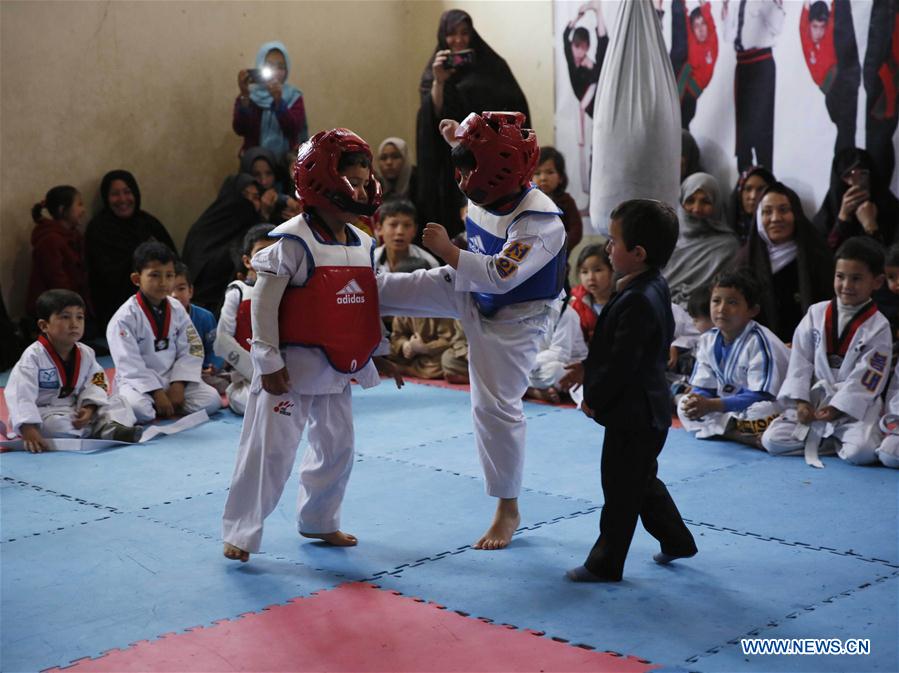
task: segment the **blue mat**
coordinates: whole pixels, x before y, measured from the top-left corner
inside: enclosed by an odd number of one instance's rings
[[[705,670],[700,655],[807,605],[813,605],[832,595],[891,574],[890,569],[851,558],[693,527],[701,553],[693,559],[663,567],[651,562],[651,555],[659,550],[656,542],[641,530],[634,539],[622,584],[578,585],[562,580],[563,570],[581,563],[596,535],[597,515],[570,518],[529,531],[503,554],[462,554],[405,570],[398,576],[383,576],[379,585],[501,623],[545,631],[548,636],[624,653],[636,653],[656,663]],[[885,643],[880,642],[881,655],[871,655],[883,670],[892,670]],[[882,609],[895,611],[899,606],[894,598],[883,602]]]
[[[807,670],[840,672],[899,671],[899,575],[870,583],[866,583],[831,596],[815,604],[791,611],[763,628],[753,637],[768,638],[836,638],[843,640],[862,638],[870,639],[871,655],[745,656],[739,644],[729,645],[717,652],[698,659],[693,667],[712,673],[738,670],[763,672]]]
[[[484,492],[471,426],[467,393],[415,384],[399,392],[387,383],[370,391],[353,389],[358,456],[344,506],[344,527],[361,538],[358,549],[336,549],[299,538],[295,530],[296,475],[289,482],[281,502],[266,524],[265,552],[243,566],[221,558],[221,514],[234,463],[241,419],[226,411],[199,428],[147,444],[90,455],[9,453],[0,455],[0,513],[2,517],[2,670],[38,670],[170,632],[251,611],[351,579],[366,579],[471,614],[534,629],[565,640],[652,659],[672,670],[731,671],[896,670],[896,619],[899,612],[897,471],[850,466],[831,458],[825,470],[811,470],[800,459],[776,458],[731,444],[695,440],[683,431],[671,431],[659,468],[698,540],[700,556],[664,569],[650,561],[657,543],[638,530],[623,583],[613,586],[575,586],[561,579],[564,570],[582,561],[598,530],[600,429],[575,410],[525,404],[529,425],[522,529],[504,552],[482,552],[468,548],[489,521],[495,503]],[[735,642],[754,633],[764,637],[871,637],[872,656],[847,660],[842,657],[744,658]]]
[[[495,502],[485,494],[481,480],[453,475],[447,472],[386,459],[365,457],[357,459],[349,484],[340,527],[358,536],[361,544],[355,549],[336,548],[301,538],[296,531],[296,498],[298,483],[296,475],[290,479],[278,506],[266,522],[263,550],[266,555],[285,560],[294,560],[354,580],[370,579],[452,553],[484,553],[469,548],[491,521]],[[146,516],[178,528],[184,528],[217,540],[221,532],[221,518],[225,495],[213,494],[151,507],[145,511]],[[584,510],[584,503],[528,492],[521,499],[522,526],[533,526]]]
[[[118,514],[101,521],[2,545],[2,667],[4,671],[40,670],[87,656],[97,656],[105,650],[247,612],[339,583],[335,578],[295,563],[274,562],[262,557],[244,566],[222,559],[219,539],[207,539],[130,514]]]

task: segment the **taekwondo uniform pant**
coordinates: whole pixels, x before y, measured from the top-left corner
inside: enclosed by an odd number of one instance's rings
[[[684,411],[684,404],[687,398],[683,396],[679,401],[677,407],[678,416],[683,428],[689,432],[695,432],[697,438],[703,439],[722,436],[729,430],[735,430],[741,434],[761,436],[763,432],[769,425],[782,411],[780,405],[773,401],[762,401],[754,403],[741,412],[711,412],[697,420],[690,420]]]
[[[876,405],[870,408],[864,418],[859,421],[847,420],[838,420],[834,423],[815,422],[821,431],[820,454],[835,453],[842,459],[853,464],[863,465],[877,462],[878,431],[877,426],[880,410]],[[798,439],[795,433],[800,425],[795,409],[788,409],[772,423],[762,436],[762,445],[770,453],[776,455],[803,455],[805,446],[805,439]]]
[[[272,395],[263,390],[249,395],[234,474],[223,517],[223,540],[247,552],[259,552],[264,520],[276,507],[291,472],[303,431],[308,421],[308,447],[302,459],[299,472],[300,480],[297,510],[298,531],[305,533],[330,533],[339,530],[340,509],[352,468],[354,440],[350,384],[342,392],[334,394],[304,395],[291,392],[283,395]]]
[[[245,414],[246,409],[250,392],[250,382],[241,377],[239,381],[232,381],[228,386],[226,390],[226,395],[228,399],[230,409],[235,413],[242,416]]]
[[[473,422],[477,446],[489,496],[503,498],[517,498],[521,488],[524,461],[526,428],[522,399],[529,384],[529,374],[534,366],[541,338],[548,328],[551,312],[548,302],[545,309],[527,317],[503,317],[511,308],[501,309],[495,317],[487,318],[481,315],[470,293],[455,291],[454,286],[454,272],[449,266],[406,274],[386,274],[378,277],[380,310],[383,314],[425,317],[446,317],[460,320],[469,345],[469,371]]]
[[[199,382],[187,382],[184,389],[185,401],[182,409],[186,415],[205,409],[210,416],[220,410],[222,405],[220,394],[211,386],[201,381]],[[155,403],[152,394],[141,392],[131,387],[126,382],[120,385],[118,392],[130,405],[139,423],[152,422],[156,417]]]
[[[134,426],[137,421],[128,402],[121,395],[110,395],[106,405],[98,407],[91,423],[86,427],[78,429],[72,425],[73,415],[76,410],[73,406],[59,407],[54,406],[38,408],[42,419],[41,428],[41,434],[46,437],[93,437],[98,436],[103,427],[109,423],[114,422],[127,427]]]

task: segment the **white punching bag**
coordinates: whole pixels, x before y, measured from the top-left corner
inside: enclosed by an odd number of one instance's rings
[[[621,202],[633,198],[654,198],[675,206],[679,197],[681,138],[681,116],[673,70],[653,3],[646,0],[623,0],[613,28],[597,88],[594,114],[592,168],[590,187],[590,216],[593,227],[602,234],[607,233],[610,212]]]

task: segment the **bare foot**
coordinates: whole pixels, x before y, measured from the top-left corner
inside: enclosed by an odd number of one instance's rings
[[[558,390],[553,387],[543,389],[535,387],[528,387],[524,398],[530,399],[534,399],[551,403],[552,404],[559,404],[561,400]]]
[[[321,534],[300,532],[300,535],[307,538],[318,539],[334,546],[347,547],[357,545],[358,541],[356,537],[350,534],[338,530],[334,532]]]
[[[493,522],[483,536],[472,546],[476,549],[493,550],[505,548],[510,542],[514,533],[520,524],[520,516],[517,504],[517,498],[499,500]]]
[[[224,544],[223,555],[227,558],[233,560],[238,560],[242,562],[247,562],[250,556],[249,552],[241,549],[229,543],[225,542]]]

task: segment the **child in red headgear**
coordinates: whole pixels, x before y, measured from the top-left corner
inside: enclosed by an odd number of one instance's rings
[[[349,379],[356,379],[365,389],[380,383],[372,355],[382,342],[373,260],[374,240],[348,222],[359,215],[371,215],[380,203],[380,187],[372,172],[370,146],[352,131],[340,128],[317,134],[300,147],[293,174],[304,212],[275,228],[270,234],[278,242],[256,253],[251,262],[257,277],[251,311],[253,374],[234,474],[223,517],[224,556],[245,562],[260,547],[264,519],[275,508],[293,466],[295,454],[306,422],[310,421],[309,446],[300,466],[300,492],[298,502],[298,532],[305,537],[320,539],[337,546],[354,546],[358,539],[339,529],[340,508],[352,466],[354,442]]]
[[[520,522],[517,501],[522,481],[525,429],[522,401],[547,322],[562,308],[560,297],[566,266],[565,232],[557,205],[530,182],[539,153],[534,131],[522,127],[525,117],[520,112],[487,112],[469,115],[461,125],[450,119],[440,123],[445,140],[454,147],[452,154],[460,188],[470,200],[466,223],[468,251],[455,248],[441,224],[428,223],[423,235],[423,244],[448,263],[444,267],[410,274],[383,274],[378,276],[381,307],[384,314],[459,318],[469,342],[469,368],[475,434],[489,494],[499,499],[494,522],[474,546],[485,550],[506,547]]]

